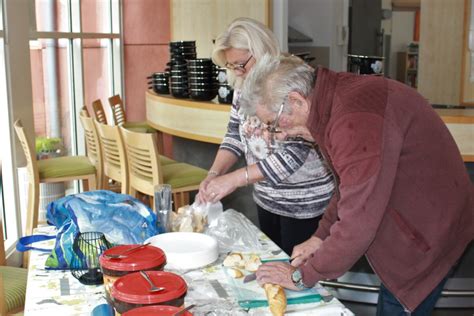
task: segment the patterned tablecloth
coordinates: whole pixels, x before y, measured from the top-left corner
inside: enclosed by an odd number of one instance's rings
[[[49,254],[31,250],[25,308],[25,315],[96,315],[92,312],[98,305],[106,304],[103,286],[89,286],[83,285],[73,277],[69,271],[61,271],[45,270],[44,264]],[[217,261],[210,265],[196,270],[180,271],[172,271],[182,276],[188,284],[188,291],[185,301],[185,305],[196,304],[192,311],[196,315],[206,315],[211,316],[216,315],[271,315],[267,307],[245,309],[240,307],[236,298],[235,282],[225,272],[222,262],[227,254],[222,252]],[[329,300],[311,303],[288,305],[286,315],[334,315],[341,316],[354,315],[351,311],[344,307],[335,297]],[[261,250],[254,252],[265,260],[280,260],[288,256],[283,252],[257,228],[252,225],[262,245]],[[41,227],[36,229],[37,234],[55,234],[55,229],[51,227]],[[54,239],[38,243],[34,246],[54,247]],[[316,289],[327,292],[317,284]]]

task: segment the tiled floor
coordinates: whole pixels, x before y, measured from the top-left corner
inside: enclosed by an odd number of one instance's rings
[[[372,316],[376,315],[376,305],[357,303],[345,301],[341,302],[348,308],[357,316]],[[474,309],[436,309],[431,316],[474,316]]]

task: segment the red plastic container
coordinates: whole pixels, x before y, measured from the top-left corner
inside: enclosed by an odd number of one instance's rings
[[[129,311],[124,313],[123,316],[158,316],[156,315],[165,316],[172,316],[183,308],[179,307],[162,305],[155,305],[153,306],[147,306],[133,309]],[[185,316],[192,316],[192,312],[187,311],[180,315]]]
[[[180,307],[184,305],[184,299],[187,292],[187,285],[183,278],[173,273],[160,271],[147,271],[147,273],[154,284],[158,287],[164,287],[165,290],[157,292],[149,292],[150,286],[140,273],[134,273],[128,274],[116,280],[111,289],[111,296],[114,308],[117,312],[121,314],[138,307],[154,305],[166,305]]]
[[[110,292],[113,284],[118,278],[131,273],[143,270],[144,271],[154,270],[161,271],[166,264],[166,257],[164,253],[160,248],[149,245],[130,252],[125,258],[119,259],[111,258],[104,255],[107,254],[119,254],[138,245],[123,245],[111,248],[107,250],[100,256],[99,260],[104,280],[104,286],[107,300],[110,302]]]

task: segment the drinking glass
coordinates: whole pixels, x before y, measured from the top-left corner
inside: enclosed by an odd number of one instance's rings
[[[170,216],[172,209],[172,189],[171,185],[167,184],[161,184],[154,187],[154,198],[155,208],[157,215],[157,225],[160,232],[161,233],[170,231]]]

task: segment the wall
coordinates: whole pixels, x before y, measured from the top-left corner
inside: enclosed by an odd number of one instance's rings
[[[464,0],[453,0],[449,1],[439,0],[422,0],[421,4],[419,62],[418,85],[418,91],[429,100],[432,104],[454,105],[458,105],[460,100],[461,69],[464,10]]]
[[[141,121],[145,120],[145,92],[147,89],[147,76],[154,72],[163,71],[169,58],[168,44],[170,40],[170,0],[134,0],[132,1],[123,1],[123,26],[124,48],[125,103],[126,109],[127,119],[131,121]]]
[[[316,57],[316,63],[337,71],[345,70],[344,55],[347,51],[347,47],[340,37],[341,35],[337,32],[342,32],[342,26],[347,26],[347,0],[290,0],[288,6],[288,24],[299,31],[313,39],[311,43],[289,43],[289,51],[294,52],[309,51],[312,56]]]
[[[391,62],[389,72],[389,76],[394,79],[396,78],[397,64],[397,58],[396,53],[408,50],[406,45],[413,41],[413,34],[415,18],[415,11],[393,11],[392,16],[392,29],[390,58]]]

